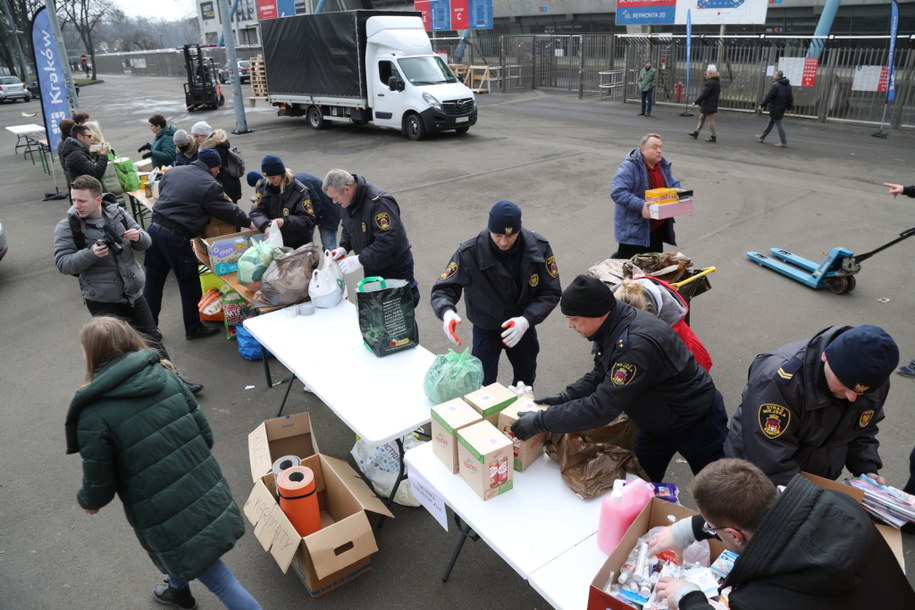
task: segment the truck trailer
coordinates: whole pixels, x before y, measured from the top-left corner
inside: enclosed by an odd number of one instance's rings
[[[294,16],[261,21],[267,84],[267,102],[277,107],[279,116],[304,116],[313,129],[324,129],[332,120],[362,124],[370,123],[400,130],[410,140],[422,140],[428,133],[452,130],[464,134],[477,121],[477,108],[473,92],[457,79],[440,56],[434,52],[418,12],[357,10]]]

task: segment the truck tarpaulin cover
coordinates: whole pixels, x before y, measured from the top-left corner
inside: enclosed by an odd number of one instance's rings
[[[362,62],[365,53],[366,35],[365,25],[368,17],[386,15],[420,15],[415,12],[359,10],[294,16],[261,22],[268,87],[270,95],[306,95],[361,98],[366,98],[365,74]]]

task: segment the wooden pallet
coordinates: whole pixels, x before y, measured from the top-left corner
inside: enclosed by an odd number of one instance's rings
[[[267,85],[265,65],[263,55],[250,58],[251,63],[250,74],[250,84],[252,91],[253,97],[266,97],[267,93]]]
[[[471,65],[468,69],[465,79],[465,83],[474,93],[489,93],[491,76],[490,67],[482,65]]]

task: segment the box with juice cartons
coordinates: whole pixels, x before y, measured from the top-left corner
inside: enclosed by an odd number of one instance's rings
[[[525,441],[518,439],[511,431],[511,426],[518,418],[518,413],[522,411],[529,411],[546,410],[545,406],[536,404],[531,398],[523,397],[511,404],[501,411],[498,416],[498,429],[513,442],[513,469],[521,472],[542,456],[546,433],[541,433]]]
[[[460,398],[457,398],[435,406],[431,410],[431,436],[434,453],[454,475],[459,472],[457,431],[466,426],[482,421],[482,415]]]
[[[511,490],[513,484],[513,443],[487,420],[460,429],[457,433],[459,445],[459,468],[461,477],[484,501]]]
[[[480,413],[484,419],[488,421],[495,427],[498,423],[498,415],[500,411],[517,400],[519,396],[500,383],[493,383],[464,396],[464,400]]]

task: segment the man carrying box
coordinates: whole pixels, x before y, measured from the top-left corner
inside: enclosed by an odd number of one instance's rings
[[[189,240],[201,234],[212,216],[234,225],[255,227],[246,214],[226,197],[222,187],[214,178],[219,174],[221,159],[214,149],[202,149],[197,160],[186,166],[174,167],[165,174],[160,183],[160,195],[153,208],[152,221],[148,230],[153,243],[145,255],[146,280],[144,294],[157,325],[161,305],[164,286],[169,271],[174,271],[181,295],[183,319],[187,340],[206,337],[221,332],[218,328],[207,328],[199,319],[198,304],[202,295],[198,272],[198,262]]]
[[[723,586],[733,588],[728,598],[731,608],[827,608],[834,610],[869,608],[915,608],[915,595],[890,548],[872,524],[871,520],[855,499],[840,492],[821,488],[803,476],[795,476],[780,495],[765,473],[749,462],[739,459],[722,459],[704,468],[691,483],[690,488],[700,514],[663,529],[649,541],[651,555],[667,550],[683,549],[695,540],[718,537],[727,549],[739,554]],[[673,610],[695,610],[712,608],[698,586],[679,579],[665,578],[660,580],[655,590],[660,600],[666,599]]]
[[[679,336],[664,322],[653,315],[616,301],[608,287],[595,277],[580,275],[561,293],[560,308],[568,320],[568,326],[593,343],[594,369],[559,394],[539,399],[537,403],[553,406],[544,411],[519,413],[519,420],[512,425],[512,432],[523,441],[541,432],[560,433],[578,432],[609,424],[622,412],[626,413],[638,428],[635,451],[641,466],[654,482],[663,482],[667,466],[675,453],[679,452],[687,461],[694,474],[713,461],[724,457],[723,446],[727,433],[727,417],[721,396],[707,372],[699,366]]]
[[[611,197],[615,204],[615,238],[619,244],[619,248],[612,258],[628,258],[645,252],[663,252],[663,243],[675,244],[674,219],[650,220],[649,204],[645,198],[645,191],[666,188],[680,188],[680,182],[672,175],[670,162],[663,158],[662,138],[656,134],[647,134],[642,139],[639,148],[633,149],[620,165],[611,183]]]

